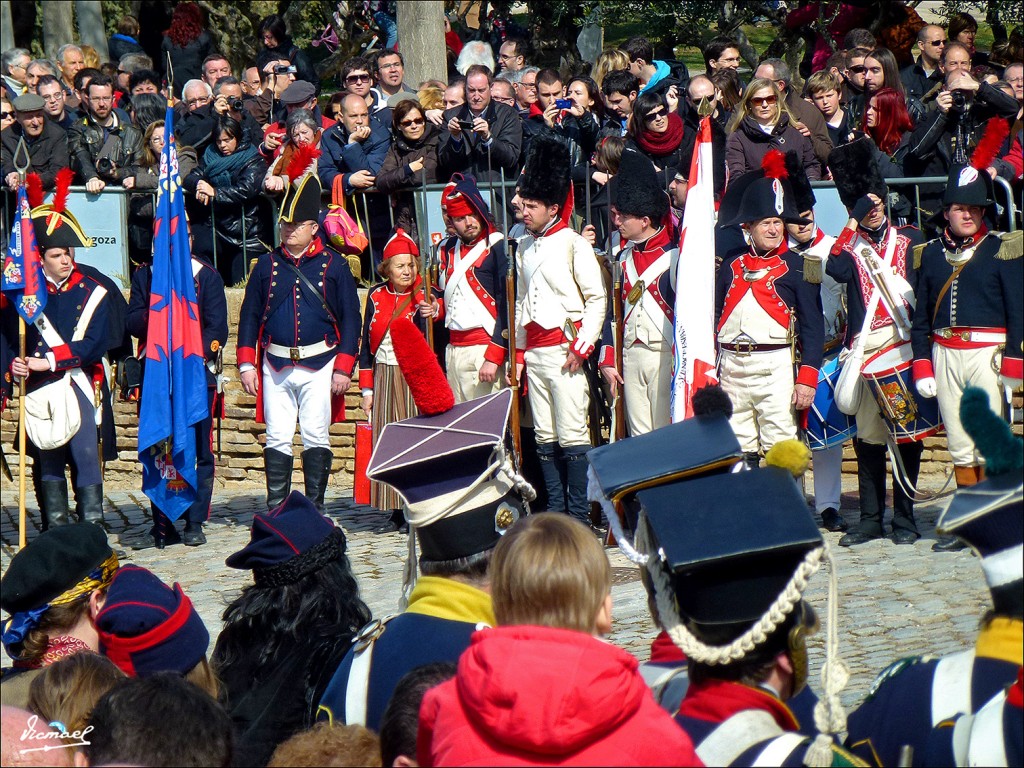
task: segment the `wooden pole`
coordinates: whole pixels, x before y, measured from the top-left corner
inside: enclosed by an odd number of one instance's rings
[[[25,400],[27,389],[27,376],[20,380],[19,395],[19,414],[18,431],[19,453],[19,550],[24,548],[27,542],[26,527],[26,442],[25,419]],[[19,356],[23,361],[26,357],[26,327],[24,319],[19,316]],[[34,467],[34,471],[38,471],[38,467]]]

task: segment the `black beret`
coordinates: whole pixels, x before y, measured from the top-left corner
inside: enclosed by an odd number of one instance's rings
[[[0,583],[0,608],[12,614],[40,607],[48,603],[76,585],[113,554],[105,533],[100,526],[90,523],[79,523],[56,527],[44,532],[14,556]]]

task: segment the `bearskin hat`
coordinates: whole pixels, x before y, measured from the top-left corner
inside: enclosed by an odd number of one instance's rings
[[[667,195],[652,162],[638,151],[626,150],[622,155],[618,172],[611,181],[611,203],[621,213],[639,217],[648,217],[654,226],[658,226],[668,211],[669,203]]]
[[[847,209],[852,209],[861,198],[870,193],[874,194],[884,201],[888,195],[888,188],[875,159],[875,145],[868,137],[861,137],[849,143],[835,148],[829,153],[828,161],[840,198]]]
[[[553,136],[541,134],[532,141],[519,187],[520,198],[537,200],[549,206],[554,205],[565,206],[571,185],[571,166],[569,149],[562,141]]]

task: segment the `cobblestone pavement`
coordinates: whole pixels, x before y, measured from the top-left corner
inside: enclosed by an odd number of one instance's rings
[[[944,500],[918,505],[917,517],[923,537],[915,545],[898,547],[885,538],[849,550],[835,546],[841,534],[823,534],[832,546],[839,576],[840,652],[850,667],[851,677],[842,698],[848,708],[862,699],[876,673],[893,661],[909,654],[946,654],[972,645],[979,619],[990,603],[977,558],[969,552],[933,553],[934,525]],[[198,548],[132,549],[134,543],[148,540],[148,502],[140,491],[107,491],[105,509],[112,544],[125,561],[148,567],[169,583],[177,581],[191,597],[215,639],[223,609],[250,580],[249,574],[225,567],[224,558],[246,544],[253,513],[260,510],[265,496],[257,488],[217,495],[206,531],[210,543]],[[345,529],[348,539],[348,552],[364,598],[375,616],[396,612],[403,561],[407,550],[406,537],[397,533],[375,534],[371,531],[385,520],[383,514],[353,504],[350,497],[331,489],[326,513]],[[608,549],[614,576],[615,620],[610,640],[645,660],[655,632],[647,610],[646,596],[633,566],[616,550]],[[0,566],[5,571],[17,546],[17,490],[6,481],[0,494]],[[824,620],[828,579],[825,566],[812,580],[807,595]],[[843,513],[852,524],[858,516],[853,478],[844,480]],[[811,639],[812,685],[819,692],[818,672],[823,655],[823,636]],[[29,541],[38,533],[38,514],[30,491]]]

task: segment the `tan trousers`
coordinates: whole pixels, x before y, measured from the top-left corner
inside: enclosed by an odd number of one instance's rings
[[[623,351],[623,372],[626,418],[630,437],[643,434],[671,424],[670,406],[673,370],[673,357],[671,345],[663,344],[660,349],[653,349],[642,344],[635,344]]]
[[[590,395],[586,377],[582,369],[574,373],[563,371],[569,348],[568,342],[557,346],[540,347],[526,350],[525,357],[529,405],[532,412],[537,444],[556,442],[563,447],[590,445],[590,439],[587,423]]]
[[[954,349],[936,344],[932,346],[932,357],[935,374],[939,410],[945,427],[949,451],[954,465],[962,467],[979,465],[983,462],[976,451],[974,443],[961,424],[959,410],[961,397],[965,388],[969,386],[980,388],[988,394],[990,407],[999,414],[1002,395],[997,372],[1002,356],[1000,348],[994,345],[976,349]]]
[[[766,452],[779,441],[797,438],[797,429],[792,403],[794,384],[793,366],[790,348],[780,350],[742,354],[727,350],[721,350],[720,367],[720,384],[733,402],[733,417],[729,420],[744,453]]]
[[[485,360],[484,356],[488,345],[458,346],[448,345],[445,352],[447,380],[454,394],[456,404],[494,393],[504,386],[505,366],[499,366],[495,382],[490,383],[482,382],[479,379],[479,371]]]

